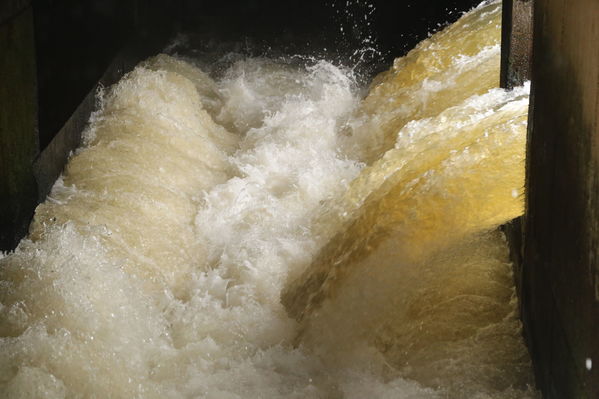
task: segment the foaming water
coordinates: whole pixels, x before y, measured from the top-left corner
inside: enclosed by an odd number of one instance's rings
[[[434,36],[376,80],[364,101],[354,71],[323,61],[232,57],[227,69],[212,76],[189,63],[162,54],[145,62],[105,93],[84,135],[84,146],[74,154],[47,201],[38,207],[29,237],[12,253],[0,257],[0,396],[10,398],[114,397],[119,398],[350,398],[533,397],[529,361],[522,342],[505,242],[496,226],[522,213],[523,158],[528,86],[509,92],[493,88],[498,67],[498,3],[484,4],[444,32]],[[475,71],[479,83],[466,80]]]

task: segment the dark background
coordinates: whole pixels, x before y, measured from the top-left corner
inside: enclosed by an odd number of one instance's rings
[[[455,21],[463,12],[478,4],[480,0],[386,0],[341,0],[251,0],[243,1],[170,0],[34,0],[33,5],[39,93],[39,127],[40,149],[44,149],[106,69],[114,57],[123,47],[152,46],[158,52],[179,33],[184,32],[189,37],[188,46],[201,46],[209,42],[252,43],[248,52],[265,52],[268,48],[290,53],[312,53],[335,58],[341,62],[355,62],[355,58],[350,60],[352,53],[368,44],[363,41],[369,37],[380,54],[367,53],[373,73],[386,67],[396,57],[404,54],[421,40],[448,23]]]

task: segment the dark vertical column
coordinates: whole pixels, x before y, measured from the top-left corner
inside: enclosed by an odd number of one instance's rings
[[[0,3],[0,250],[12,249],[25,234],[36,204],[36,185],[32,171],[32,162],[38,151],[36,77],[32,11],[28,2],[14,0]]]
[[[527,164],[527,206],[524,227],[525,234],[522,297],[525,330],[535,363],[537,381],[546,398],[599,398],[599,124],[599,3],[595,0],[543,0],[535,3],[534,18],[533,81]]]
[[[530,79],[532,43],[532,34],[533,0],[503,0],[502,15],[502,41],[501,72],[500,81],[501,87],[510,89],[514,87],[522,85],[525,81]]]
[[[501,72],[500,81],[501,87],[508,89],[521,85],[530,78],[532,54],[533,6],[533,0],[503,0],[502,9],[502,38],[501,61]],[[523,243],[522,221],[520,217],[505,225],[503,229],[508,239],[511,257],[514,267],[514,279],[519,297],[522,284],[522,257]]]

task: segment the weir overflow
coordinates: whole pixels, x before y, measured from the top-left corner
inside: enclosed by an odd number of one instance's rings
[[[249,57],[229,53],[224,69],[199,68],[195,59],[162,54],[144,61],[117,84],[98,94],[98,105],[83,135],[84,143],[73,155],[46,201],[38,207],[27,238],[0,259],[0,394],[7,398],[113,397],[118,398],[368,398],[536,398],[529,355],[523,342],[507,245],[499,226],[522,214],[529,83],[508,91],[499,88],[501,2],[486,1],[422,43],[364,88],[353,69],[323,59],[300,57]]]

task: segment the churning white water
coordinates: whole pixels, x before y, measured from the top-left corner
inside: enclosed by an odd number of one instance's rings
[[[522,163],[528,87],[509,92],[457,84],[472,70],[488,74],[497,72],[495,64],[481,72],[498,43],[484,43],[450,55],[448,65],[430,63],[437,77],[453,74],[442,88],[425,79],[416,89],[419,110],[406,105],[395,114],[376,115],[377,101],[391,108],[409,85],[393,89],[381,79],[365,101],[352,71],[323,60],[298,62],[281,59],[248,58],[235,61],[215,79],[188,62],[161,54],[145,62],[104,93],[84,135],[84,146],[74,154],[46,202],[38,207],[29,238],[0,260],[0,398],[445,398],[532,398],[529,361],[521,339],[505,242],[495,226],[521,213]],[[499,2],[485,3],[464,18],[487,40],[496,41]],[[368,134],[371,124],[378,123],[376,132]],[[453,97],[442,90],[458,90]]]

